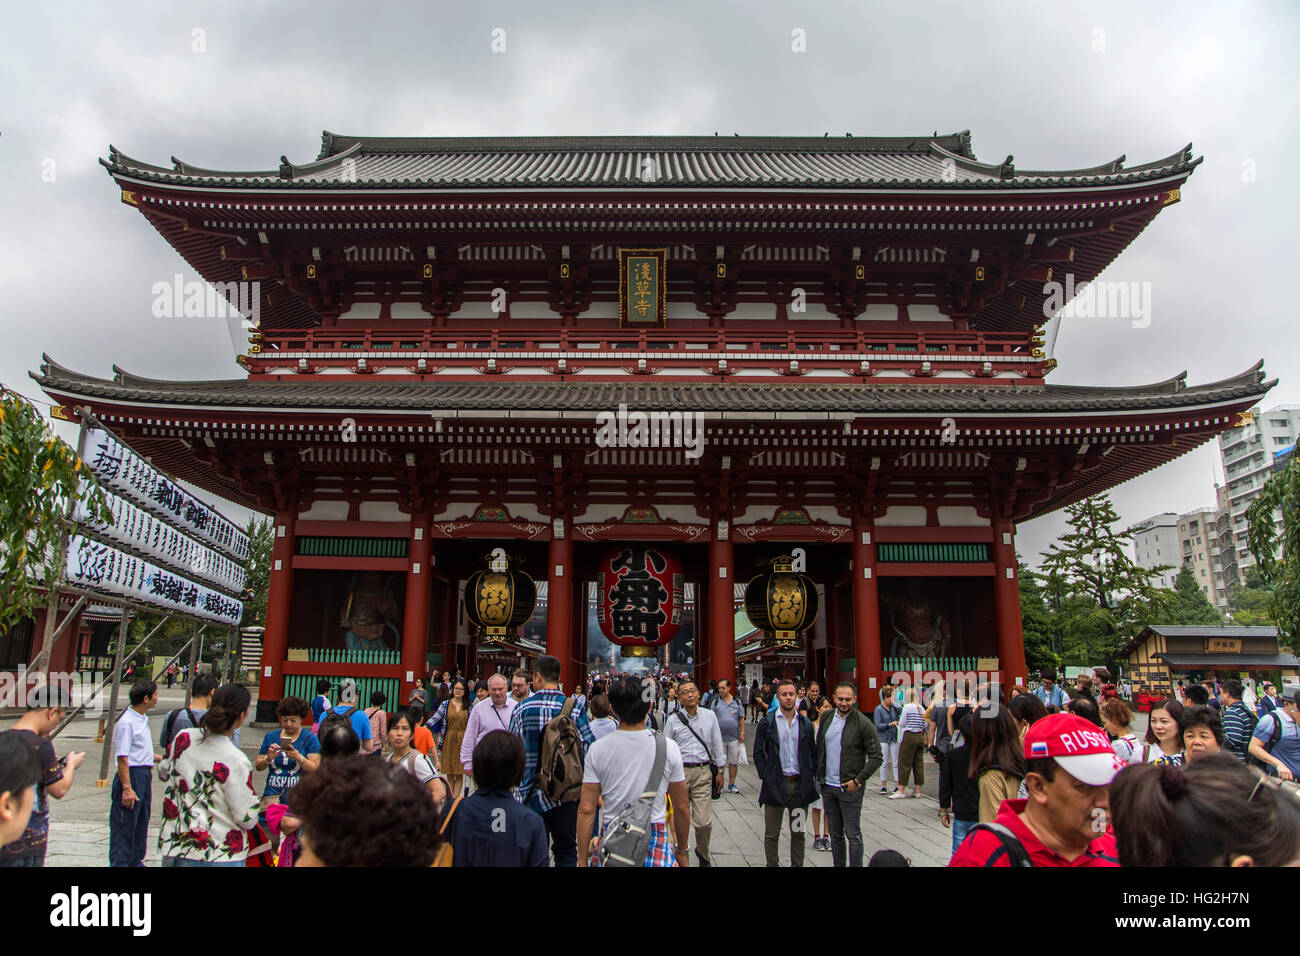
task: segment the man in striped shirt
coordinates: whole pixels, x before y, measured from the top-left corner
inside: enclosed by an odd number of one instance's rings
[[[509,729],[523,740],[525,754],[525,766],[523,778],[515,793],[516,800],[538,813],[542,818],[551,842],[555,865],[559,867],[577,867],[577,824],[578,800],[556,805],[537,788],[536,774],[541,745],[541,736],[547,724],[562,712],[567,697],[560,688],[561,665],[558,658],[543,654],[536,661],[533,684],[535,693],[516,705],[510,719]],[[575,708],[570,714],[586,748],[596,741],[586,711]]]
[[[1224,740],[1224,749],[1230,752],[1242,762],[1246,762],[1248,750],[1257,720],[1242,701],[1244,689],[1242,682],[1237,679],[1228,679],[1222,683],[1221,697],[1223,706],[1222,717]]]

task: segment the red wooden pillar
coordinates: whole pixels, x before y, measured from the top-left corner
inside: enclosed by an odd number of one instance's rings
[[[277,512],[273,529],[273,546],[270,567],[265,628],[262,651],[262,674],[259,684],[259,718],[274,711],[263,705],[278,702],[284,695],[284,675],[282,670],[287,654],[290,632],[290,617],[293,587],[293,557],[295,540],[296,502],[290,508]]]
[[[561,681],[570,687],[572,667],[570,661],[573,618],[573,593],[570,584],[573,574],[573,542],[566,536],[552,535],[548,550],[548,597],[546,627],[546,653],[559,659],[561,663]]]
[[[882,670],[883,658],[881,643],[878,587],[872,521],[859,516],[854,522],[851,548],[852,562],[852,588],[854,636],[859,708],[865,711],[874,710],[874,704],[868,703],[874,696],[871,685],[873,680],[878,680]]]
[[[704,677],[705,681],[726,679],[735,686],[735,675],[734,546],[728,539],[729,532],[724,524],[720,522],[719,534],[709,544],[709,593],[708,602],[709,624],[709,657]]]
[[[406,585],[404,623],[400,660],[402,682],[399,700],[406,700],[414,686],[414,679],[425,677],[427,652],[432,550],[429,534],[429,514],[412,515]]]
[[[1020,601],[1014,540],[1014,526],[1011,520],[995,518],[993,522],[994,599],[997,628],[997,647],[1004,694],[1013,686],[1024,684],[1027,674],[1024,651]]]

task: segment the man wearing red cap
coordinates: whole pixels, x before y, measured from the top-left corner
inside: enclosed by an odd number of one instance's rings
[[[1107,735],[1087,720],[1066,712],[1041,719],[1030,727],[1024,739],[1028,800],[1004,800],[993,824],[978,824],[953,856],[948,866],[1041,866],[1070,867],[1119,865],[1115,838],[1107,832],[1108,786],[1123,764],[1115,755]]]

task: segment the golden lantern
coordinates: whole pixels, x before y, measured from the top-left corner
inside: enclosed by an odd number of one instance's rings
[[[482,630],[483,642],[489,644],[502,643],[531,617],[536,603],[536,587],[533,579],[523,572],[511,569],[509,560],[499,551],[489,556],[489,566],[476,572],[465,582],[464,605],[467,619]]]
[[[781,647],[798,647],[799,634],[812,628],[819,614],[819,598],[815,584],[809,577],[793,570],[793,559],[789,554],[771,559],[771,570],[752,579],[745,589],[745,611],[752,624],[766,633],[768,646]]]

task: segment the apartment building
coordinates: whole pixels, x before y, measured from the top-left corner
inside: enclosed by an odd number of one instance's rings
[[[1257,564],[1246,543],[1246,512],[1272,473],[1277,453],[1295,445],[1300,432],[1300,406],[1290,405],[1264,410],[1257,407],[1244,415],[1242,425],[1222,433],[1218,438],[1227,491],[1227,508],[1230,520],[1237,577],[1244,583],[1246,572]],[[1274,515],[1280,530],[1282,518],[1279,511]]]
[[[1162,513],[1135,524],[1128,529],[1133,535],[1134,559],[1138,566],[1149,570],[1162,565],[1172,568],[1161,573],[1155,582],[1161,588],[1173,588],[1178,571],[1183,561],[1179,538],[1179,516],[1174,513]]]

